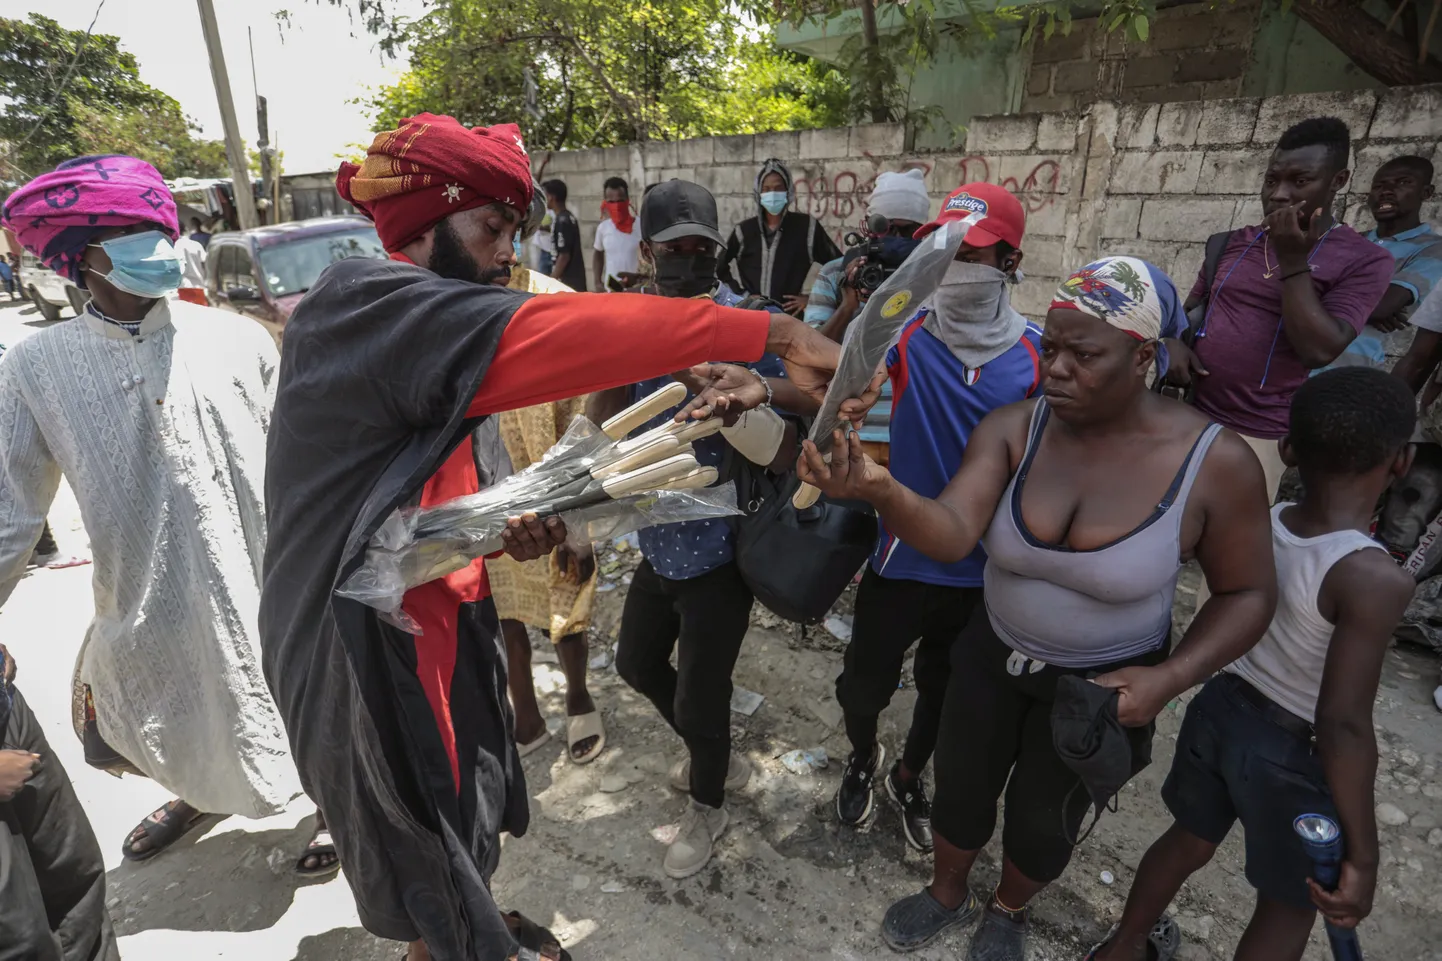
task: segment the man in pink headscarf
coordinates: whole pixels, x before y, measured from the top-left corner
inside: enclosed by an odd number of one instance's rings
[[[134,158],[110,155],[75,159],[19,188],[4,204],[3,223],[43,262],[89,291],[93,298],[77,320],[49,327],[9,348],[0,364],[0,604],[9,596],[25,569],[62,475],[75,493],[94,552],[95,615],[77,658],[74,717],[88,763],[113,773],[132,772],[152,778],[178,797],[145,819],[124,841],[125,858],[151,858],[201,822],[202,812],[260,818],[281,812],[301,791],[278,714],[261,672],[257,625],[265,508],[261,491],[278,356],[268,332],[248,318],[173,299],[183,272],[172,242],[179,234],[175,203],[155,167]],[[303,874],[336,870],[334,850],[324,836],[315,838],[296,867]]]

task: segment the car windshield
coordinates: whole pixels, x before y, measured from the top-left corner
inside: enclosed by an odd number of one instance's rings
[[[311,287],[324,269],[333,263],[350,258],[386,259],[387,255],[374,229],[368,226],[348,231],[300,238],[264,247],[259,250],[259,261],[268,288],[274,296],[303,293]]]

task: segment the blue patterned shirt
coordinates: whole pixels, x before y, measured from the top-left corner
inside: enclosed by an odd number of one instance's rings
[[[1390,284],[1404,288],[1412,294],[1412,302],[1401,313],[1409,318],[1442,278],[1442,236],[1433,231],[1430,224],[1422,223],[1419,227],[1382,239],[1374,229],[1362,236],[1394,255],[1395,267]],[[1333,364],[1324,369],[1341,366],[1369,366],[1390,369],[1410,342],[1411,332],[1406,330],[1387,335],[1368,323]]]

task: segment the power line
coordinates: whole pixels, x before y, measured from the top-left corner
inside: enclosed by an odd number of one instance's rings
[[[74,54],[64,74],[61,78],[50,100],[42,109],[41,115],[34,126],[19,142],[10,146],[6,156],[12,156],[35,135],[48,117],[49,112],[58,101],[75,69],[97,21],[106,0],[100,0],[90,23],[78,44]],[[11,162],[10,166],[17,170],[21,170]]]

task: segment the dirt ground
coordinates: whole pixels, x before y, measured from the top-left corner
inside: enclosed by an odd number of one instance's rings
[[[886,907],[930,880],[930,862],[906,848],[895,808],[881,795],[871,821],[858,831],[839,826],[831,803],[847,748],[832,690],[845,642],[820,626],[800,632],[758,608],[735,674],[736,685],[765,697],[753,716],[732,713],[734,744],[757,768],[751,783],[729,802],[733,819],[710,866],[685,883],[667,880],[660,870],[665,840],[687,803],[666,785],[665,770],[682,746],[651,708],[614,674],[609,656],[635,551],[600,550],[603,583],[593,628],[592,689],[604,713],[610,747],[595,764],[580,768],[565,760],[559,739],[525,760],[532,805],[532,828],[524,838],[508,839],[494,887],[498,903],[550,924],[580,961],[636,959],[878,959],[892,957],[877,933]],[[274,819],[220,821],[145,865],[119,863],[120,840],[135,822],[167,798],[162,789],[143,778],[116,780],[85,767],[67,719],[70,670],[91,610],[87,568],[28,576],[4,606],[1,637],[21,661],[19,681],[69,772],[106,854],[110,903],[126,961],[285,961],[398,961],[400,945],[375,939],[361,929],[344,879],[299,883],[290,864],[308,835],[310,807],[302,800]],[[1402,647],[1389,654],[1375,713],[1382,756],[1376,796],[1396,825],[1382,825],[1383,863],[1375,913],[1363,926],[1362,940],[1372,961],[1442,961],[1442,718],[1430,703],[1438,672],[1437,656]],[[1162,713],[1153,765],[1124,790],[1118,813],[1104,817],[1063,878],[1035,902],[1031,961],[1078,961],[1119,915],[1139,857],[1169,822],[1159,797],[1186,698]],[[1253,905],[1242,871],[1241,837],[1234,833],[1215,861],[1188,884],[1173,907],[1185,933],[1185,960],[1228,959]],[[534,676],[554,732],[563,724],[563,680],[548,644],[536,635]],[[83,551],[85,537],[73,500],[64,486],[49,516],[64,550]],[[909,676],[882,719],[882,737],[893,752],[903,737],[914,698]],[[798,776],[779,763],[786,752],[820,746],[833,759],[826,769]],[[0,342],[13,343],[38,326],[25,309],[0,309]],[[962,931],[914,955],[926,961],[965,957],[970,932]],[[1178,629],[1190,618],[1197,574],[1186,571],[1177,601]],[[977,888],[987,889],[997,877],[999,850],[995,842],[977,866]],[[1319,929],[1307,958],[1327,958]],[[850,609],[850,591],[835,612],[844,619]]]
[[[801,632],[758,609],[735,675],[737,685],[766,697],[754,716],[732,715],[735,744],[757,767],[756,777],[731,803],[732,822],[711,865],[695,878],[677,883],[661,874],[662,840],[683,811],[685,799],[665,785],[664,770],[681,745],[656,714],[613,673],[605,644],[614,636],[624,589],[599,594],[593,654],[593,688],[606,717],[610,747],[596,764],[577,768],[549,747],[526,761],[534,815],[529,835],[508,842],[495,886],[499,900],[537,917],[554,917],[577,958],[882,958],[890,956],[877,931],[887,905],[929,881],[931,862],[906,848],[895,808],[881,796],[875,814],[861,831],[840,826],[831,803],[847,748],[832,690],[844,642],[820,627]],[[1406,824],[1382,827],[1383,865],[1375,913],[1362,930],[1369,958],[1442,961],[1442,829],[1442,723],[1429,698],[1439,669],[1435,657],[1406,649],[1390,653],[1376,709],[1382,758],[1376,798],[1408,815]],[[1106,816],[1061,880],[1035,902],[1033,961],[1078,961],[1119,915],[1135,866],[1148,845],[1170,823],[1159,797],[1187,697],[1160,717],[1154,764],[1124,790],[1117,814]],[[1211,865],[1191,881],[1172,908],[1184,931],[1183,960],[1229,958],[1250,913],[1253,895],[1243,876],[1241,838],[1236,831]],[[556,731],[562,714],[562,678],[538,636],[534,676]],[[909,676],[883,718],[882,736],[890,748],[900,744],[914,698]],[[798,777],[777,760],[786,751],[822,746],[832,760],[827,769]],[[964,957],[970,934],[959,932],[914,955],[923,960]],[[620,587],[636,555],[602,551],[603,579]],[[978,886],[994,884],[1000,860],[995,841],[979,862]],[[1188,571],[1178,597],[1178,627],[1190,618],[1196,573]],[[1327,956],[1319,927],[1308,960]],[[837,612],[849,611],[850,591]]]

